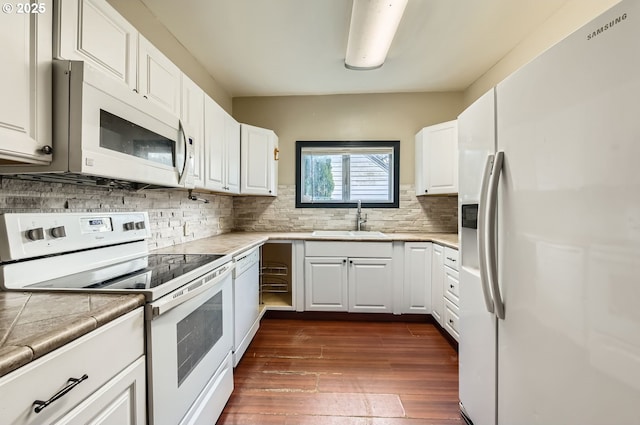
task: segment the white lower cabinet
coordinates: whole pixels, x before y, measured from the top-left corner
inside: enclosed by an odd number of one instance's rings
[[[348,295],[346,258],[318,257],[307,257],[304,264],[305,270],[305,310],[310,311],[348,311]]]
[[[404,277],[403,292],[402,313],[427,314],[431,313],[432,307],[432,291],[431,287],[432,271],[432,242],[408,242],[404,244]]]
[[[392,261],[390,258],[348,258],[348,266],[349,312],[369,312],[392,313],[393,290]]]
[[[332,242],[306,241],[305,246],[305,310],[310,311],[382,312],[389,313],[393,312],[393,294],[394,284],[392,263],[392,244],[384,242]]]
[[[458,252],[455,248],[445,247],[437,244],[433,244],[432,267],[432,316],[455,340],[459,339],[458,321],[459,315],[459,291]]]
[[[459,330],[458,326],[459,310],[459,283],[458,260],[458,251],[448,247],[444,247],[444,278],[443,282],[444,304],[444,308],[443,327],[457,340],[459,340]]]
[[[444,247],[433,243],[432,258],[431,289],[432,307],[431,313],[434,319],[441,325],[443,325],[444,307],[444,294],[443,290],[444,278]]]
[[[70,412],[54,425],[86,425],[90,424],[111,425],[144,425],[146,422],[145,407],[144,403],[146,391],[145,380],[145,358],[141,357]]]
[[[0,422],[15,425],[88,424],[146,425],[146,405],[143,308],[139,308],[0,378]],[[36,400],[51,402],[36,413],[34,404]],[[62,394],[64,387],[69,390]],[[54,400],[56,394],[62,395]]]

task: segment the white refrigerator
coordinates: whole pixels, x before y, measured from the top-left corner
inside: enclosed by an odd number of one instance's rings
[[[627,0],[618,4],[508,77],[459,115],[460,218],[461,222],[460,319],[459,367],[461,409],[474,425],[617,425],[640,424],[640,0]]]

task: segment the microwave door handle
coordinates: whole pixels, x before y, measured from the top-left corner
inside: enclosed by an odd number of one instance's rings
[[[179,176],[179,180],[178,184],[181,186],[185,186],[187,177],[189,175],[190,171],[191,158],[192,154],[182,122],[182,120],[179,120],[179,131],[182,135],[184,146],[184,161],[182,171]]]

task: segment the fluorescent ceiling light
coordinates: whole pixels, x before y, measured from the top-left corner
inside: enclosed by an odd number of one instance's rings
[[[380,68],[383,64],[407,4],[408,0],[353,0],[353,4],[345,64],[348,69],[363,70]]]

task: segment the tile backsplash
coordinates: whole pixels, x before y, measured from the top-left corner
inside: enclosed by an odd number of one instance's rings
[[[132,191],[81,186],[70,184],[38,182],[6,178],[0,178],[0,213],[19,212],[148,211],[150,218],[152,236],[149,241],[149,249],[160,248],[233,231],[307,231],[327,229],[336,230],[350,230],[355,228],[355,208],[295,209],[295,185],[280,185],[278,198],[240,196],[236,197],[198,192],[198,198],[208,199],[210,203],[189,200],[185,190],[154,190]],[[369,216],[363,229],[387,232],[457,232],[457,197],[416,197],[412,185],[401,185],[400,209],[389,209],[363,208],[363,213]]]
[[[257,197],[234,197],[235,229],[242,231],[284,231],[343,230],[353,230],[355,226],[355,216],[356,212],[354,208],[295,208],[295,185],[279,185],[277,198]],[[453,233],[457,232],[457,196],[416,196],[412,185],[400,185],[400,209],[363,208],[362,213],[368,215],[368,221],[364,226],[364,230],[373,230],[385,232],[444,232]]]
[[[186,190],[154,190],[132,191],[82,186],[70,184],[36,182],[5,178],[2,178],[0,188],[0,213],[13,212],[74,212],[97,211],[148,211],[150,218],[152,235],[149,241],[149,249],[160,248],[232,231],[234,226],[233,209],[233,199],[229,196],[197,193],[199,197],[209,200],[209,204],[188,199]]]

